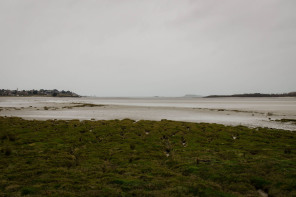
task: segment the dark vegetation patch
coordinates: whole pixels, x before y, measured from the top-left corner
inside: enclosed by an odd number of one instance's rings
[[[296,124],[296,119],[279,119],[274,121],[282,122],[286,122],[294,124]]]
[[[3,110],[7,111],[16,110],[21,110],[25,108],[23,107],[18,107],[20,108],[14,107],[0,107],[0,111],[5,111]]]
[[[73,103],[71,103],[75,105],[70,106],[65,106],[61,108],[65,108],[70,109],[77,107],[102,107],[106,105],[104,105],[98,104],[100,105],[96,104],[84,103]]]
[[[17,118],[8,118],[0,117],[0,196],[226,196],[258,196],[258,189],[272,196],[296,196],[296,136],[295,132],[264,128],[252,129],[241,126],[233,127],[216,124],[175,122],[166,120],[158,121],[134,121],[129,119],[104,121],[81,121],[77,120],[65,121],[59,120],[37,121],[30,121]]]
[[[60,108],[56,107],[44,106],[43,109],[46,110],[58,110]],[[37,110],[39,110],[38,108]]]
[[[106,105],[91,104],[89,103],[70,103],[72,104],[68,106],[64,106],[61,108],[56,107],[44,106],[43,109],[46,110],[51,110],[66,109],[72,109],[78,107],[78,108],[81,107],[102,107]]]
[[[213,111],[224,112],[230,112],[245,113],[259,114],[263,115],[261,114],[265,114],[261,112],[251,111],[239,110],[229,109],[225,109],[209,108],[194,108],[192,109],[205,110]],[[270,116],[273,114],[268,115]]]

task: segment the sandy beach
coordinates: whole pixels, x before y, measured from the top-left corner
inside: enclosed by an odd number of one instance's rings
[[[39,97],[0,97],[0,116],[14,116],[21,117],[25,119],[36,119],[40,120],[53,119],[107,120],[128,118],[135,120],[159,120],[163,119],[192,122],[201,122],[216,123],[228,125],[244,125],[250,127],[265,127],[289,130],[296,130],[296,125],[292,123],[285,123],[274,120],[287,119],[296,119],[296,99],[294,98],[196,98],[103,98],[91,97],[69,98]],[[93,106],[78,106],[82,104],[93,104]]]

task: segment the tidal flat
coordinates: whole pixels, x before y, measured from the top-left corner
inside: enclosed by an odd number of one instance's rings
[[[167,120],[155,121],[144,120],[136,121],[128,119],[118,120],[100,120],[96,121],[84,120],[26,120],[14,117],[0,117],[0,196],[7,196],[151,196],[268,196],[296,196],[296,133],[291,131],[263,128],[252,129],[244,126],[225,126],[220,124],[194,123]]]
[[[284,97],[280,98],[164,98],[160,97],[140,98],[111,98],[89,97],[70,98],[50,97],[0,97],[0,116],[17,117],[21,117],[25,119],[36,119],[40,120],[55,119],[72,120],[70,119],[89,120],[93,119],[98,120],[104,120],[123,119],[127,118],[135,120],[154,120],[158,121],[164,119],[179,121],[216,123],[235,126],[240,125],[251,127],[265,127],[277,129],[296,130],[296,124],[290,121],[277,121],[284,119],[296,120],[296,98],[291,97],[287,98]]]

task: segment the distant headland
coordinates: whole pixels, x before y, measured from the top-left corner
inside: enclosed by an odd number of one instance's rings
[[[210,95],[205,97],[205,98],[209,98],[226,97],[296,97],[296,92],[289,92],[291,93],[275,94],[266,94],[258,93],[242,94],[226,95]]]
[[[0,89],[0,96],[24,96],[28,97],[33,96],[52,97],[80,97],[79,95],[73,92],[69,91],[63,91],[65,90],[60,91],[56,89],[51,90],[47,90],[43,89],[37,90],[16,90]]]

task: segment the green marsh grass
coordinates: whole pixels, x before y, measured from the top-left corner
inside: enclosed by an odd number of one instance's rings
[[[106,121],[52,120],[42,121],[0,117],[0,196],[222,196],[259,196],[258,190],[262,190],[270,196],[296,196],[296,132],[263,128],[252,129],[241,126],[232,127],[215,124],[179,122],[170,120],[155,121],[112,120]]]

